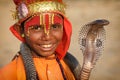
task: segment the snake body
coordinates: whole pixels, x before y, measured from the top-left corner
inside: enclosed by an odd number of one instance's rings
[[[26,73],[26,80],[38,80],[38,78],[35,66],[34,67],[34,62],[33,61],[31,52],[30,48],[28,48],[26,44],[22,43],[20,47],[20,53],[22,57],[25,69]]]

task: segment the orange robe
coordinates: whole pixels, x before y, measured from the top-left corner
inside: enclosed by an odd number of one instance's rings
[[[57,63],[56,59],[51,59],[39,58],[35,57],[37,58],[33,58],[34,62],[38,75],[38,76],[40,80],[64,80],[62,74],[58,63]],[[1,69],[0,70],[0,80],[26,80],[25,71],[21,57],[19,57],[17,58],[9,64]],[[60,60],[61,63],[63,67],[65,75],[67,79],[68,80],[75,80],[75,79],[72,72],[71,71],[67,65],[65,64],[63,60]]]

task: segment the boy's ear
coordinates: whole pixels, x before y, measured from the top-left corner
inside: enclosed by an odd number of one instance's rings
[[[22,33],[23,35],[24,31],[21,25],[18,25],[16,24],[10,27],[11,32],[15,35],[13,36],[15,36],[20,40],[23,42],[25,41],[24,38],[23,36],[22,38]]]

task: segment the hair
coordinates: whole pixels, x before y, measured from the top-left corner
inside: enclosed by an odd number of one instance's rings
[[[25,31],[24,30],[24,26],[26,21],[32,17],[31,15],[30,17],[29,17],[22,22],[21,25],[21,30]]]

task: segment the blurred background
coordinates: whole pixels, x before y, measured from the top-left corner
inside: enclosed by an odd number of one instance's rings
[[[82,62],[83,56],[78,44],[79,32],[82,26],[89,22],[90,22],[97,19],[106,19],[110,21],[110,24],[107,26],[105,26],[106,34],[106,38],[104,51],[103,51],[101,56],[91,74],[90,80],[120,80],[120,50],[119,52],[120,46],[120,41],[119,43],[120,37],[120,26],[119,28],[120,22],[120,1],[118,0],[78,0],[64,0],[67,5],[66,15],[67,15],[73,26],[73,31],[71,43],[69,50],[79,61],[82,66]],[[20,41],[15,38],[9,30],[9,27],[15,23],[15,22],[12,17],[12,11],[16,10],[15,9],[15,7],[12,1],[13,0],[0,0],[0,40],[0,68],[4,66],[10,62],[13,57],[19,50]]]

